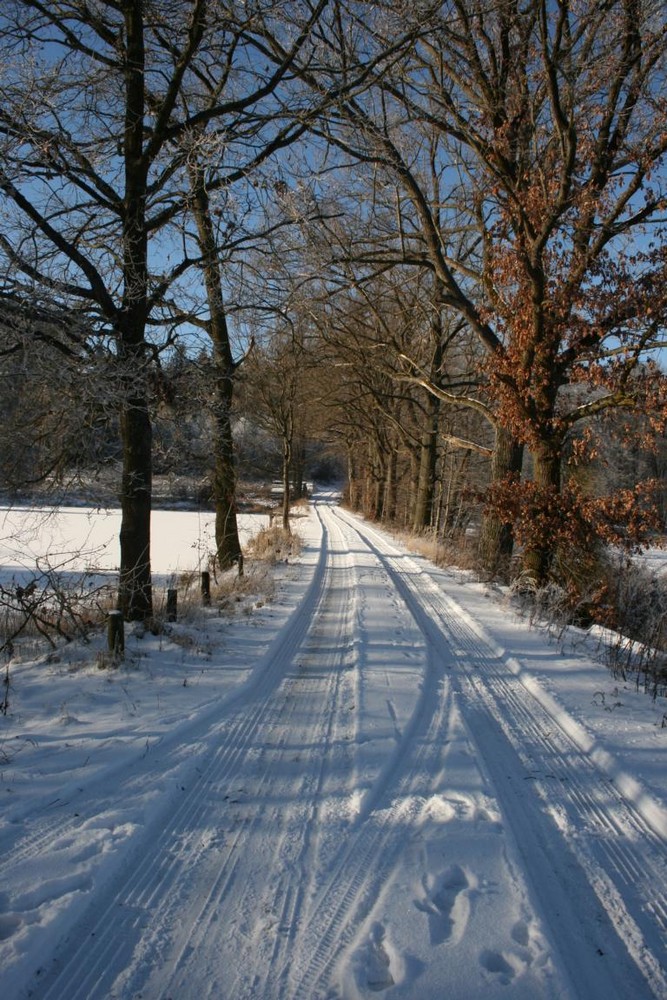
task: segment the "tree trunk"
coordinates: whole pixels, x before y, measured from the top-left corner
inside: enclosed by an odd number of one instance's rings
[[[231,423],[232,385],[229,378],[227,388],[222,387],[218,388],[218,398],[215,410],[215,462],[213,480],[213,497],[215,509],[215,527],[216,557],[219,567],[224,570],[229,568],[239,560],[241,552],[236,513],[236,478],[234,448]]]
[[[285,432],[283,439],[283,457],[282,468],[283,490],[282,519],[282,526],[285,531],[291,533],[290,520],[291,485],[290,480],[291,454],[291,437]]]
[[[381,522],[382,518],[382,512],[384,507],[385,487],[385,478],[382,473],[376,474],[374,480],[374,485],[373,502],[371,514],[372,520]]]
[[[127,42],[127,64],[125,74],[124,181],[123,250],[123,301],[116,325],[121,383],[124,387],[120,424],[123,461],[121,501],[119,608],[127,620],[144,620],[152,616],[152,596],[150,554],[150,527],[152,496],[152,429],[144,385],[148,282],[148,243],[146,219],[147,166],[143,153],[143,125],[145,108],[143,10],[140,0],[125,3],[123,10]]]
[[[419,532],[431,526],[433,513],[437,460],[437,439],[439,420],[439,401],[435,396],[429,395],[427,402],[427,424],[421,442],[419,462],[419,468],[413,516],[413,531]]]
[[[439,475],[437,475],[437,503],[434,504],[435,510],[435,519],[434,526],[436,535],[440,536],[443,532],[443,516],[450,486],[449,481],[446,492],[444,482],[449,450],[446,444],[441,457]]]
[[[561,449],[559,443],[543,442],[532,452],[533,466],[533,480],[543,493],[543,503],[548,504],[561,490]],[[553,535],[548,538],[542,538],[525,547],[522,561],[523,573],[538,586],[547,580],[554,553]]]
[[[215,509],[216,558],[221,569],[228,569],[242,557],[236,515],[236,472],[231,419],[236,365],[233,360],[224,305],[216,242],[204,172],[194,156],[189,163],[190,181],[193,193],[193,209],[202,256],[202,268],[209,310],[208,332],[213,345],[213,359],[215,367],[214,444],[213,498]]]
[[[298,436],[295,443],[292,448],[291,471],[292,496],[294,500],[301,500],[305,494],[305,488],[304,484],[305,476],[305,446],[303,438]]]
[[[509,565],[513,549],[513,532],[511,524],[505,523],[494,512],[483,513],[480,535],[479,554],[483,568],[489,573],[507,580],[509,573]],[[517,442],[512,433],[501,426],[497,426],[491,476],[492,483],[496,483],[511,475],[520,477],[523,460],[523,445]]]
[[[347,449],[347,467],[348,489],[348,501],[351,509],[357,511],[362,501],[362,488],[359,479],[359,475],[355,459],[357,444],[348,444]]]
[[[120,573],[118,607],[127,621],[145,620],[152,616],[152,596],[150,552],[151,497],[152,491],[151,424],[145,397],[133,397],[128,400],[121,412],[120,424],[123,455],[123,464],[121,494]]]
[[[444,516],[441,515],[441,532],[445,537],[454,538],[461,535],[467,524],[462,514],[465,492],[465,485],[468,481],[468,475],[467,468],[470,462],[472,452],[469,448],[462,451],[458,450],[450,454],[449,471],[447,478],[447,488],[444,500]]]
[[[363,489],[361,509],[362,513],[366,517],[372,518],[375,507],[376,499],[376,470],[371,452],[372,446],[369,440],[366,447],[366,461],[364,470]]]
[[[390,448],[387,454],[385,484],[382,518],[384,522],[391,522],[395,520],[397,499],[396,495],[397,477],[397,454],[395,448]]]
[[[420,465],[419,458],[419,446],[413,447],[411,444],[408,449],[409,453],[409,484],[406,499],[406,515],[404,523],[408,529],[414,523],[415,517],[415,505],[418,489]]]
[[[425,403],[426,413],[420,448],[417,484],[413,514],[413,531],[418,533],[432,526],[437,464],[439,422],[441,405],[440,400],[436,395],[428,392]],[[444,351],[443,344],[442,304],[443,288],[440,281],[436,281],[433,312],[431,322],[431,334],[434,346],[430,367],[430,377],[437,386],[442,378],[442,367]]]

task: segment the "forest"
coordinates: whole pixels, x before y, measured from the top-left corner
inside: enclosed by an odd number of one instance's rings
[[[149,527],[158,477],[187,477],[193,497],[215,509],[216,560],[222,570],[240,562],[237,516],[241,483],[282,479],[284,528],[289,529],[289,504],[308,479],[342,483],[347,504],[367,518],[429,538],[447,555],[524,590],[557,586],[572,615],[610,623],[611,548],[631,552],[663,535],[667,516],[666,249],[667,29],[661,0],[383,0],[379,3],[188,0],[6,0],[0,15],[0,491],[7,500],[66,496],[108,481],[121,508],[119,608],[128,620],[149,620],[153,610]]]

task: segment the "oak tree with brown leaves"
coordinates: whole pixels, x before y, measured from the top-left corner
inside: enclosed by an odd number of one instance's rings
[[[397,180],[413,207],[413,255],[426,260],[441,282],[444,303],[463,317],[483,344],[485,391],[507,460],[525,444],[531,459],[530,507],[534,512],[541,496],[547,510],[564,487],[564,455],[583,460],[581,427],[606,410],[622,408],[651,412],[655,431],[664,427],[665,376],[650,358],[660,343],[666,314],[665,251],[659,226],[666,206],[664,168],[667,134],[665,83],[667,32],[662,5],[651,0],[524,0],[448,0],[444,3],[417,5],[422,30],[409,54],[366,95],[341,104],[322,130],[352,158],[381,167]],[[524,546],[523,569],[537,581],[545,579],[553,559],[556,533],[544,533]],[[478,260],[457,257],[454,236],[464,226],[477,233]],[[424,179],[433,160],[436,136],[443,188],[435,202]],[[405,11],[404,4],[387,2],[387,18]],[[508,508],[504,515],[494,500],[493,509],[509,525],[516,515]]]

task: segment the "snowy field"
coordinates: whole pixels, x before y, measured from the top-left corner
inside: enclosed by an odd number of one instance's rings
[[[0,506],[0,580],[34,576],[36,565],[77,573],[82,571],[107,573],[117,570],[119,561],[119,547],[120,511],[79,507],[45,508]],[[214,535],[214,514],[208,513],[157,510],[153,512],[151,525],[152,543],[151,555],[154,580],[159,585],[168,581],[173,575],[207,568],[208,557],[215,548]],[[269,522],[264,515],[240,515],[238,519],[242,542]]]
[[[360,1000],[378,995],[405,1000],[540,1000],[638,1000],[667,997],[667,706],[614,679],[594,657],[595,638],[573,628],[556,643],[521,620],[504,597],[456,572],[438,570],[323,497],[294,523],[305,544],[298,561],[277,566],[272,594],[263,568],[251,566],[243,599],[200,610],[158,635],[128,625],[126,660],[118,669],[100,669],[103,636],[11,665],[10,712],[0,720],[0,967],[2,1000]],[[25,510],[0,511],[0,572],[4,583],[30,578],[37,558],[72,572],[113,570],[118,563],[116,515],[76,508],[55,517]],[[211,543],[211,521],[192,513],[155,513],[152,563],[160,583],[205,565]],[[266,520],[247,516],[240,522],[246,538]]]

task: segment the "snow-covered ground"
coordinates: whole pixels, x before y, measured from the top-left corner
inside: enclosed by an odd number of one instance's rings
[[[645,551],[642,557],[647,566],[654,572],[660,574],[667,572],[667,548],[661,548],[653,547]]]
[[[80,507],[41,508],[37,507],[0,507],[0,578],[33,576],[37,565],[72,572],[97,570],[107,573],[116,569],[119,561],[119,547],[120,511]],[[157,510],[152,513],[151,530],[152,540],[151,557],[154,580],[159,584],[168,581],[173,575],[206,569],[210,553],[214,550],[214,517],[211,513]],[[269,520],[261,515],[239,515],[240,535],[246,539]]]
[[[572,629],[556,643],[521,620],[506,599],[459,573],[437,569],[322,496],[295,524],[305,543],[299,560],[277,567],[274,595],[267,598],[265,571],[256,569],[242,600],[197,611],[158,635],[130,626],[124,665],[101,670],[103,637],[11,665],[10,710],[0,721],[0,987],[3,998],[162,1000],[360,1000],[380,993],[387,999],[428,1000],[507,997],[603,1000],[667,997],[667,790],[665,706],[613,679],[592,655],[590,635]],[[78,510],[24,532],[26,511],[0,515],[1,579],[28,577],[35,556],[98,572],[116,565],[115,526],[103,514]],[[211,524],[194,514],[155,514],[153,567],[164,582],[206,564]]]

